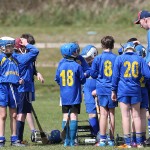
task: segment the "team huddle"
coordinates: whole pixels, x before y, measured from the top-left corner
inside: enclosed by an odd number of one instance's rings
[[[33,36],[29,34],[22,34],[20,38],[2,37],[0,39],[0,51],[1,49],[0,58],[0,147],[4,147],[6,139],[5,138],[5,125],[7,114],[7,106],[9,107],[10,125],[11,132],[10,141],[12,146],[25,146],[25,143],[23,141],[23,137],[25,121],[26,117],[29,124],[31,130],[34,132],[35,128],[31,112],[31,103],[34,99],[34,75],[36,75],[41,82],[45,82],[41,74],[36,72],[35,63],[36,57],[38,56],[39,50],[32,44],[36,44]]]
[[[148,122],[149,136],[150,134],[150,110],[149,103],[150,95],[149,97],[150,73],[149,53],[150,51],[150,25],[149,23],[150,13],[146,11],[142,11],[138,13],[138,18],[134,24],[140,24],[144,29],[148,30],[148,47],[146,50],[136,38],[131,38],[118,50],[119,56],[118,56],[112,52],[114,45],[114,38],[111,36],[106,36],[101,39],[101,45],[103,49],[102,53],[98,55],[98,51],[94,45],[88,45],[82,49],[81,54],[79,46],[76,42],[67,43],[61,46],[60,50],[63,57],[59,63],[56,73],[55,80],[60,87],[60,94],[62,106],[63,119],[62,122],[62,129],[66,129],[66,134],[64,142],[64,146],[76,146],[76,136],[78,125],[78,114],[80,114],[80,108],[82,96],[81,95],[83,91],[85,105],[86,107],[86,111],[89,115],[89,123],[92,129],[92,134],[98,137],[97,140],[96,146],[114,146],[115,144],[114,138],[115,128],[115,108],[119,105],[121,110],[122,120],[122,125],[124,137],[124,144],[117,147],[120,148],[129,148],[134,147],[141,148],[146,145],[150,145],[150,138],[146,138],[146,112],[148,117]],[[107,121],[109,117],[110,129],[110,134],[107,136]],[[100,116],[98,120],[96,106],[97,104],[100,111]],[[65,128],[68,121],[68,115],[70,120],[69,126]],[[83,89],[81,89],[81,85],[83,85]]]

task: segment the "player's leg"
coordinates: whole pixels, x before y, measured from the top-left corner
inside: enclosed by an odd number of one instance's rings
[[[115,124],[115,107],[119,106],[118,105],[118,102],[113,102],[111,98],[112,97],[108,95],[109,102],[108,105],[108,120],[109,134],[110,138],[108,138],[108,145],[110,146],[114,146],[115,145],[114,138]]]
[[[141,108],[140,113],[140,115],[142,124],[141,128],[142,126],[142,137],[143,143],[146,139],[146,109],[145,108]]]
[[[110,139],[114,141],[114,137],[115,125],[115,108],[109,108],[109,115],[108,113],[109,117],[108,116],[109,121],[107,122],[109,122],[110,130]]]
[[[150,111],[148,109],[146,113],[147,113],[146,116],[147,114],[148,124],[148,134],[149,136],[145,142],[145,144],[150,145]]]
[[[69,133],[70,137],[70,146],[74,146],[77,144],[75,142],[77,130],[78,124],[78,114],[80,114],[80,104],[75,104],[77,105],[72,105],[71,109],[70,110],[70,120],[69,129],[70,135]]]
[[[89,119],[89,123],[91,127],[92,131],[92,134],[96,136],[99,130],[99,123],[96,110],[96,106],[95,103],[87,103],[86,105],[85,103],[86,109],[87,114],[88,112]],[[98,105],[97,107],[99,107]]]
[[[131,143],[130,140],[131,142],[130,127],[130,105],[121,101],[120,102],[120,106],[122,118],[122,124],[124,136],[125,143],[127,147],[131,147]],[[122,98],[124,99],[127,97]]]
[[[32,133],[33,132],[36,130],[35,127],[34,119],[32,113],[27,113],[26,119],[28,123],[29,127]]]
[[[98,144],[97,142],[97,146],[106,146],[107,144],[107,137],[106,133],[107,127],[108,111],[108,110],[107,106],[109,102],[108,97],[108,96],[99,95],[98,97],[98,101],[100,106],[100,117],[99,121],[100,131],[100,140]]]
[[[136,142],[138,147],[143,143],[142,136],[142,124],[141,120],[140,107],[140,102],[139,102],[135,104],[132,104],[131,107],[132,115],[134,123],[136,134]]]
[[[70,119],[70,105],[62,105],[63,121],[62,119],[62,129],[63,131],[65,127],[66,129],[66,136],[64,142],[64,146],[67,147],[65,146],[70,146],[70,142],[69,129],[69,125],[68,127],[67,123]]]
[[[7,116],[7,114],[6,107],[0,106],[0,147],[3,147],[5,144],[5,135],[4,137],[5,133],[5,124]]]
[[[106,141],[107,137],[106,133],[107,127],[108,111],[108,108],[101,106],[100,107],[100,122],[99,120],[100,128],[100,141],[99,146],[106,146]]]
[[[31,113],[31,101],[30,92],[21,92],[23,93],[19,93],[19,100],[17,110],[17,135],[20,142],[24,141],[23,140],[23,137],[25,122],[26,117],[27,113]]]

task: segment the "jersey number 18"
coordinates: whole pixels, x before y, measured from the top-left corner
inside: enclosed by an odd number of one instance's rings
[[[74,71],[70,70],[65,71],[67,70],[62,70],[60,74],[60,76],[62,79],[62,86],[67,86],[65,85],[70,86],[72,86],[74,82],[73,77],[73,72]]]

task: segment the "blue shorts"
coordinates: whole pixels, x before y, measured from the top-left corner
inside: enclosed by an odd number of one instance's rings
[[[119,102],[122,102],[126,104],[134,104],[138,103],[142,101],[141,97],[137,96],[119,96],[118,99]]]
[[[141,108],[146,108],[147,110],[149,103],[148,105],[149,101],[148,103],[149,100],[148,93],[147,89],[142,89],[141,93],[142,95],[142,96]]]
[[[0,86],[0,106],[5,107],[9,106],[11,108],[15,108],[17,107],[18,97],[18,93],[17,86],[13,84],[7,83],[1,83]]]
[[[114,108],[118,106],[118,103],[117,102],[113,102],[111,98],[111,95],[98,95],[98,99],[99,103],[100,106],[110,108]]]
[[[32,92],[19,92],[19,102],[17,104],[17,112],[18,114],[22,114],[31,113],[31,108],[32,96]]]
[[[89,104],[88,102],[86,105],[85,103],[86,111],[88,114],[96,114],[97,113],[96,108],[96,107],[95,103],[91,103]]]

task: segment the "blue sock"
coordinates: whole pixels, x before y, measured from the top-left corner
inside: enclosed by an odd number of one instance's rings
[[[131,145],[131,135],[129,134],[125,135],[124,136],[125,144],[130,145]]]
[[[69,145],[70,145],[70,140],[69,131],[69,127],[66,128],[66,133],[65,142],[66,146]],[[63,130],[66,124],[66,121],[62,121],[62,128]]]
[[[143,143],[144,139],[143,141],[142,133],[136,133],[136,143],[139,144]]]
[[[73,146],[75,143],[76,134],[77,130],[77,120],[71,120],[70,123],[69,128],[70,126],[70,146]]]
[[[106,133],[105,135],[100,135],[100,141],[106,141],[107,137]]]
[[[89,118],[89,123],[92,128],[92,134],[96,136],[99,130],[99,123],[97,118],[95,117],[91,118]]]
[[[11,136],[10,139],[11,143],[12,143],[18,140],[18,136],[17,135],[15,136]]]
[[[131,134],[131,141],[132,143],[136,143],[136,134],[137,133],[133,132]]]
[[[18,140],[23,141],[23,137],[24,129],[25,122],[19,121],[17,121],[17,132]]]
[[[150,119],[148,119],[148,128],[149,138],[150,136]]]
[[[6,140],[4,136],[0,136],[0,143],[5,143],[5,139]]]
[[[0,136],[0,147],[3,146],[4,146],[5,142],[5,137],[4,136]]]

